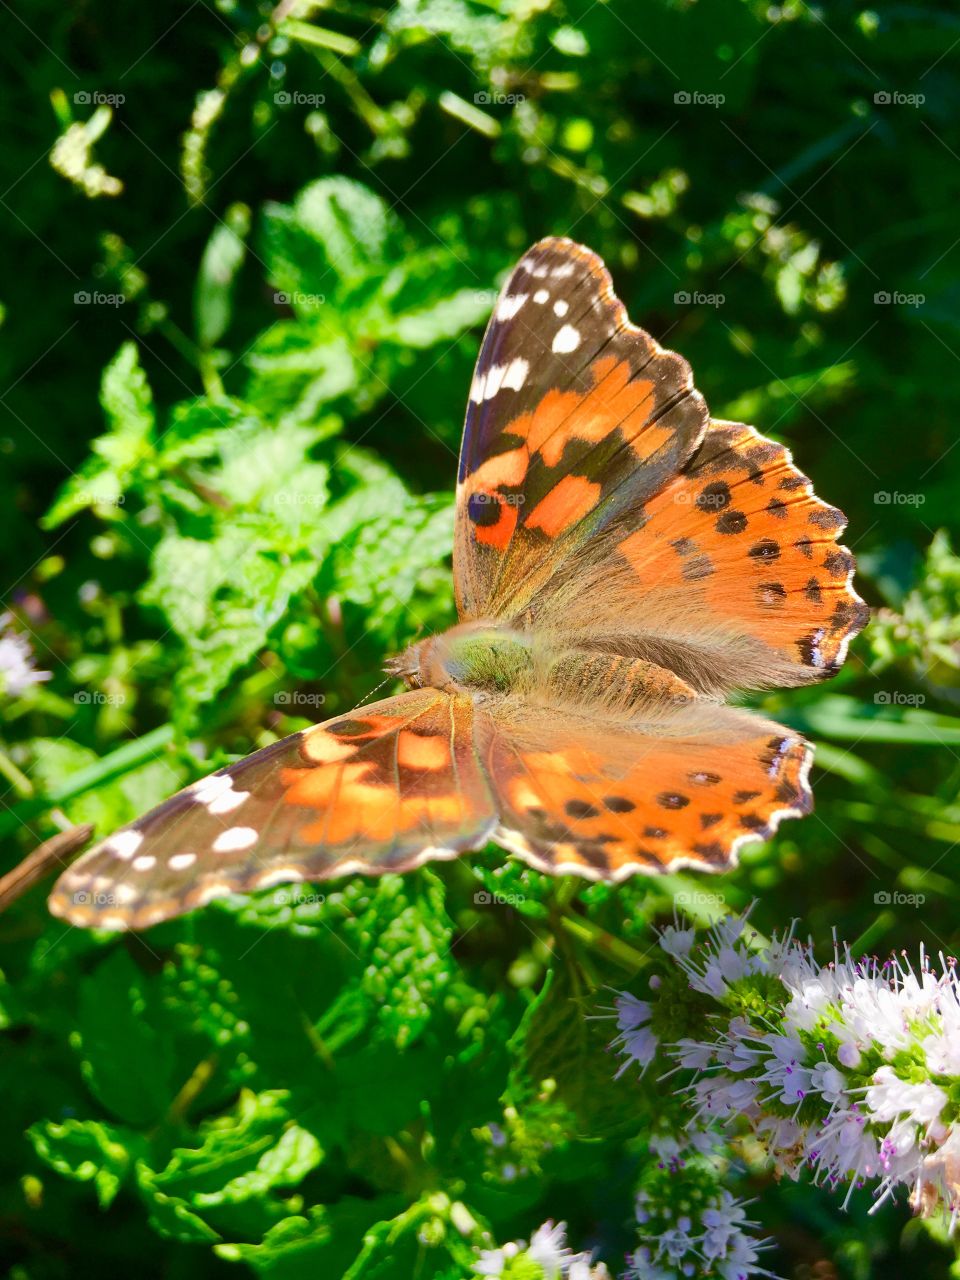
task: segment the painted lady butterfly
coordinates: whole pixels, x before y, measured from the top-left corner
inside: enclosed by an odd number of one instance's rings
[[[782,818],[808,812],[811,747],[796,733],[721,700],[731,690],[804,685],[834,673],[869,612],[852,588],[853,557],[836,542],[845,517],[818,499],[784,448],[742,424],[711,420],[685,361],[629,322],[601,260],[567,239],[546,239],[524,254],[500,294],[483,342],[469,397],[457,488],[454,572],[460,623],[415,645],[389,665],[408,691],[293,735],[191,786],[91,850],[61,876],[50,899],[51,911],[81,926],[143,928],[227,895],[292,881],[403,871],[495,841],[541,870],[611,880],[686,867],[718,872],[733,865],[742,842],[769,837]]]

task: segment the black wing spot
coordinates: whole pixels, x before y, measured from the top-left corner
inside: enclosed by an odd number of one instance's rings
[[[715,526],[717,532],[725,535],[740,534],[746,529],[748,523],[746,515],[742,511],[733,510],[723,511],[717,520]]]
[[[750,548],[748,555],[753,558],[765,563],[778,559],[781,553],[779,544],[774,539],[763,539]]]
[[[627,813],[632,811],[637,807],[632,801],[625,797],[613,795],[603,798],[603,805],[610,811],[618,813]]]
[[[698,771],[687,774],[690,781],[699,785],[706,785],[710,786],[718,784],[721,780],[720,776],[712,772]]]
[[[728,508],[732,500],[729,485],[723,481],[715,481],[705,486],[696,499],[695,504],[699,510],[709,512],[723,511]]]
[[[657,795],[657,801],[662,807],[672,810],[678,810],[686,807],[689,803],[689,797],[673,792],[664,792]]]
[[[588,802],[577,799],[569,800],[565,805],[565,811],[571,818],[578,819],[583,819],[596,817],[601,812],[599,808]]]

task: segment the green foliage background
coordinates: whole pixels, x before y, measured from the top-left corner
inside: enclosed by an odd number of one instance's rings
[[[688,357],[715,416],[743,418],[790,445],[822,495],[847,511],[863,594],[880,611],[841,675],[821,690],[769,696],[762,705],[817,740],[816,811],[720,881],[640,881],[616,890],[548,881],[494,852],[399,880],[340,882],[292,904],[283,890],[223,905],[133,939],[93,937],[48,918],[38,889],[0,920],[2,1250],[13,1275],[34,1280],[135,1267],[140,1275],[447,1280],[465,1276],[484,1232],[503,1242],[562,1216],[577,1247],[597,1247],[615,1273],[627,1248],[636,1162],[657,1100],[654,1081],[612,1083],[608,1023],[583,1021],[612,983],[640,989],[654,923],[679,904],[700,918],[759,899],[755,920],[768,932],[795,917],[823,945],[833,928],[861,948],[957,948],[960,754],[959,563],[949,542],[960,482],[958,344],[960,16],[948,8],[719,0],[408,0],[400,5],[70,2],[4,10],[3,280],[2,593],[53,679],[4,704],[1,828],[6,868],[68,818],[110,830],[211,768],[371,693],[386,655],[451,618],[451,489],[463,407],[482,326],[503,271],[544,233],[572,234],[604,255],[634,318]],[[772,1182],[752,1167],[740,1179],[777,1244],[766,1265],[796,1279],[946,1275],[951,1254],[892,1206],[867,1222],[865,1196],[844,1215],[829,1192]]]

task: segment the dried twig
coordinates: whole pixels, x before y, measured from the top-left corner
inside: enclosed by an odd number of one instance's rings
[[[0,878],[0,913],[7,908],[37,882],[52,872],[62,870],[89,841],[94,829],[91,824],[82,824],[61,832],[42,843],[19,864]]]

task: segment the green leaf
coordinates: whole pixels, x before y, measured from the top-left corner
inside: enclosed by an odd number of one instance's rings
[[[150,579],[141,592],[141,599],[162,609],[173,631],[182,639],[185,652],[175,680],[183,709],[189,713],[213,697],[225,686],[236,669],[251,659],[265,644],[274,626],[282,621],[292,598],[310,582],[316,572],[315,556],[306,546],[284,551],[289,525],[269,516],[244,516],[208,541],[174,535],[165,538],[154,554]]]
[[[268,255],[272,281],[280,288],[345,298],[382,273],[386,262],[398,252],[400,221],[380,197],[361,184],[340,176],[312,182],[299,193],[290,209],[269,205],[266,211]],[[304,246],[304,239],[310,242],[306,272],[284,252]]]
[[[132,1126],[154,1123],[165,1113],[173,1098],[171,1077],[172,1057],[170,1046],[156,1029],[148,983],[125,951],[113,951],[92,974],[81,981],[77,1029],[72,1039],[80,1055],[81,1071],[92,1094],[111,1113]]]
[[[402,1209],[402,1201],[395,1197],[380,1196],[372,1200],[345,1196],[330,1207],[314,1206],[307,1215],[289,1216],[269,1230],[259,1244],[223,1244],[216,1247],[217,1254],[228,1260],[245,1262],[259,1274],[268,1275],[274,1280],[318,1280],[323,1277],[343,1276],[361,1248],[365,1233],[381,1219],[390,1218]]]
[[[213,229],[202,256],[194,296],[194,313],[197,338],[200,345],[206,349],[219,342],[229,327],[232,309],[232,295],[235,283],[246,256],[246,242],[250,228],[250,209],[238,203],[227,210],[224,220]]]
[[[153,452],[152,438],[155,424],[152,397],[144,372],[140,366],[137,345],[126,341],[104,372],[101,387],[101,403],[107,418],[109,431],[91,442],[92,455],[62,487],[54,503],[42,519],[44,528],[54,528],[84,508],[95,507],[103,514],[114,513],[123,504],[129,483],[139,467]]]
[[[381,518],[358,526],[354,535],[338,547],[334,562],[334,573],[337,593],[363,609],[371,628],[388,630],[387,623],[393,624],[392,635],[404,624],[424,622],[411,605],[423,575],[444,560],[452,548],[453,532],[453,506],[448,498],[439,495],[407,498],[381,510]],[[356,503],[366,505],[371,495],[365,495]]]
[[[132,1172],[134,1162],[144,1147],[142,1139],[131,1131],[97,1121],[68,1119],[63,1124],[47,1121],[32,1125],[26,1134],[39,1158],[62,1176],[75,1181],[93,1183],[102,1209],[109,1206]]]
[[[148,1174],[149,1187],[182,1200],[197,1210],[253,1200],[278,1187],[294,1187],[323,1160],[323,1153],[314,1136],[291,1122],[286,1108],[290,1095],[283,1091],[265,1091],[259,1094],[244,1089],[234,1112],[204,1123],[202,1146],[176,1149],[165,1169]]]

